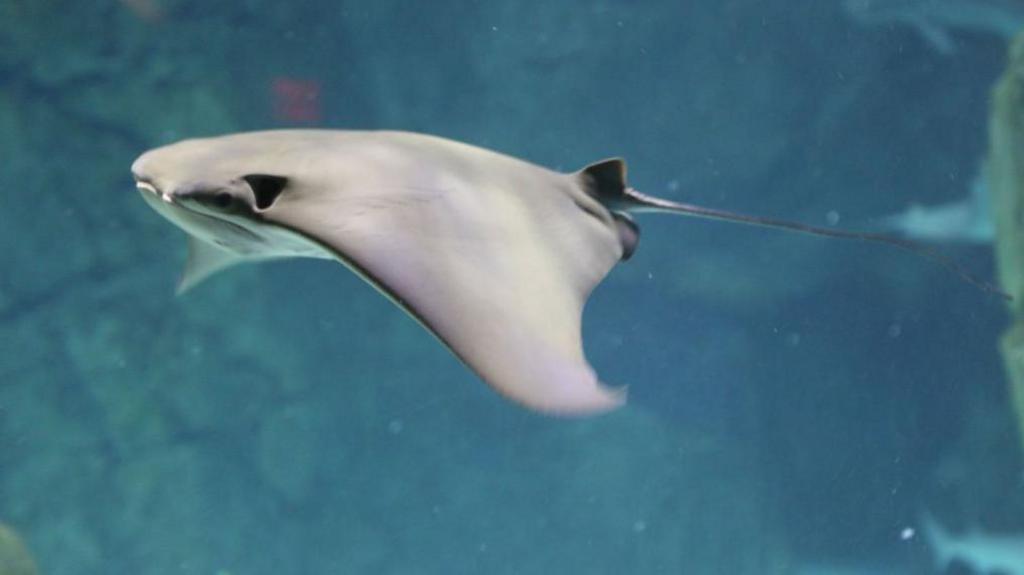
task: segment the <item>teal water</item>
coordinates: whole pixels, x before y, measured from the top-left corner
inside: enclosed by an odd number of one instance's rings
[[[5,0],[0,9],[0,520],[21,534],[43,574],[650,574],[965,573],[966,564],[937,570],[919,527],[923,511],[932,511],[955,530],[976,524],[995,532],[1024,533],[1022,462],[997,343],[1007,323],[1004,305],[927,261],[894,249],[658,215],[636,216],[644,232],[638,252],[598,287],[584,314],[585,351],[604,381],[630,388],[630,404],[607,416],[569,420],[534,414],[495,395],[411,319],[341,266],[321,261],[287,261],[232,269],[178,298],[173,290],[185,257],[185,236],[146,206],[135,190],[128,166],[146,149],[191,137],[279,127],[414,130],[466,141],[568,172],[610,155],[628,159],[630,183],[647,193],[691,203],[848,228],[865,227],[914,203],[937,204],[965,196],[985,154],[989,91],[1005,65],[1006,38],[985,29],[952,29],[953,53],[943,52],[899,20],[868,26],[825,0],[446,2],[111,0],[83,3]],[[982,278],[995,277],[990,245],[947,245],[942,248]]]

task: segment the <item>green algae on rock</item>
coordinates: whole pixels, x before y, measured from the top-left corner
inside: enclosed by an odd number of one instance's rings
[[[12,528],[0,522],[0,575],[38,575],[39,572],[34,561],[22,539]]]
[[[1024,449],[1024,216],[1024,116],[1024,35],[1020,35],[1011,45],[1006,71],[996,85],[993,93],[989,129],[989,156],[988,173],[996,234],[995,251],[1000,285],[1013,299],[1009,303],[1012,325],[1002,337],[1001,351],[1009,381],[1010,393],[1020,432],[1021,445]]]

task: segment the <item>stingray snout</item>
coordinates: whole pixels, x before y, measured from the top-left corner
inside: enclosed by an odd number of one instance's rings
[[[132,163],[131,170],[132,175],[137,182],[150,182],[151,180],[147,166],[147,158],[148,154],[143,154]]]
[[[146,156],[145,154],[137,159],[131,166],[131,172],[136,183],[136,187],[142,194],[149,193],[154,195],[166,202],[171,203],[172,199],[169,195],[160,191],[146,169]]]

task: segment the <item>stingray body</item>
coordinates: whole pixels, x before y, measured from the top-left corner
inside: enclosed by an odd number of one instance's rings
[[[624,393],[601,385],[583,355],[580,332],[582,307],[592,289],[636,242],[632,222],[606,209],[597,197],[602,182],[587,174],[563,175],[504,155],[436,137],[408,133],[301,130],[260,132],[181,142],[143,154],[132,167],[142,195],[152,207],[190,234],[189,262],[180,287],[186,289],[216,270],[241,261],[281,257],[316,257],[337,259],[366,279],[425,326],[490,385],[508,397],[539,411],[569,414],[599,412],[623,403]],[[592,172],[621,181],[620,163],[613,161]]]
[[[131,167],[141,194],[154,209],[190,234],[188,263],[179,289],[186,289],[218,270],[238,262],[285,257],[333,258],[348,266],[421,323],[488,384],[507,397],[537,411],[558,414],[586,414],[607,411],[625,402],[624,390],[602,385],[585,359],[581,339],[581,312],[591,291],[619,260],[630,257],[637,244],[640,232],[626,211],[664,211],[840,237],[887,241],[908,248],[907,242],[713,210],[646,196],[625,185],[625,163],[617,159],[601,161],[573,174],[558,173],[499,153],[437,137],[403,132],[294,130],[247,133],[184,141],[144,153]]]

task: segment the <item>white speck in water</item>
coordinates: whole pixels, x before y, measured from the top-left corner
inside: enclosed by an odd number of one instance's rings
[[[826,213],[826,221],[831,225],[836,225],[840,220],[840,216],[838,212],[834,210],[831,210]]]
[[[632,526],[632,530],[636,533],[641,533],[647,530],[647,525],[645,521],[641,520],[636,520]]]
[[[898,323],[894,323],[889,326],[887,330],[887,334],[889,337],[894,339],[899,337],[902,332],[902,325]]]
[[[492,26],[491,29],[492,31],[496,32],[498,31],[498,27],[496,26]]]
[[[914,528],[908,526],[903,528],[900,532],[900,539],[904,541],[910,540],[914,538],[916,534],[916,532]]]

